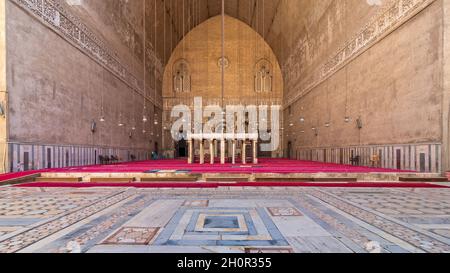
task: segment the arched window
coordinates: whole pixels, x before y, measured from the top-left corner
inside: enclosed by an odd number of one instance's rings
[[[191,79],[189,65],[186,60],[182,59],[181,59],[176,62],[175,63],[173,69],[173,91],[178,93],[179,92],[190,92],[191,90]]]
[[[272,87],[273,89],[272,82],[273,76],[272,69],[272,65],[268,60],[264,59],[261,60],[256,63],[255,76],[255,92],[261,93],[266,92],[272,92]]]

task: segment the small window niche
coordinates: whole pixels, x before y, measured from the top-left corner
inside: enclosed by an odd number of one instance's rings
[[[265,59],[261,59],[261,60],[257,62],[255,70],[255,92],[260,93],[267,93],[272,92],[273,86],[273,72],[272,65],[269,61]]]
[[[173,67],[173,92],[178,93],[182,93],[191,92],[191,79],[190,68],[188,63],[185,59],[181,59],[177,61],[176,61]]]

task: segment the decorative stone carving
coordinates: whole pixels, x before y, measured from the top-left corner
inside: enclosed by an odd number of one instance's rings
[[[9,0],[34,16],[44,24],[48,26],[59,35],[65,39],[95,61],[107,69],[142,96],[144,96],[143,81],[138,79],[122,65],[116,54],[110,50],[106,43],[99,38],[82,23],[81,20],[66,9],[66,5],[60,0]],[[153,50],[147,50],[148,57],[152,63],[156,63],[157,74],[162,75],[163,68],[163,64],[158,58]],[[163,107],[160,98],[146,97],[148,100],[160,107]],[[146,93],[149,94],[155,94],[154,90]]]
[[[227,57],[221,58],[223,57],[219,58],[217,64],[219,68],[221,68],[223,64],[224,69],[226,69],[230,66],[230,62],[228,58]]]
[[[191,90],[191,77],[189,65],[187,61],[183,59],[181,59],[174,63],[173,71],[173,92],[179,93],[180,92],[190,92]]]
[[[272,92],[272,81],[273,77],[272,70],[272,65],[268,60],[264,59],[262,59],[256,64],[255,71],[255,92],[259,93],[266,92]]]
[[[285,107],[287,107],[301,98],[353,59],[369,48],[381,39],[428,6],[436,0],[391,0],[391,3],[387,4],[385,9],[381,10],[378,14],[371,19],[367,25],[363,27],[361,31],[349,40],[335,53],[331,55],[328,61],[318,67],[310,76],[305,78],[304,69],[310,65],[312,60],[316,54],[317,48],[314,47],[312,41],[307,37],[303,37],[298,41],[297,46],[293,53],[284,64],[282,69],[285,76],[286,91]]]

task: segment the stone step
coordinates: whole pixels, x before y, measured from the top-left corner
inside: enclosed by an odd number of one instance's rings
[[[0,186],[9,185],[21,184],[22,183],[33,182],[36,178],[40,176],[40,175],[38,172],[37,174],[33,174],[19,177],[6,180],[0,182]]]
[[[249,182],[249,177],[237,176],[217,176],[215,177],[205,177],[205,181],[208,182]]]
[[[402,182],[447,182],[450,180],[446,177],[399,177],[399,181]]]
[[[38,182],[81,182],[83,178],[79,177],[38,177],[33,181]]]
[[[359,180],[355,177],[356,178],[342,178],[333,177],[329,178],[313,178],[312,182],[356,182]]]
[[[450,182],[450,172],[446,172],[446,176]]]
[[[139,180],[142,182],[195,182],[199,179],[198,178],[197,176],[166,176],[162,177],[144,177]]]
[[[307,177],[285,177],[279,176],[281,177],[259,177],[255,178],[256,183],[257,182],[357,182],[357,178],[341,178],[331,177],[327,178],[325,177],[321,178]]]
[[[121,177],[117,178],[107,177],[92,177],[91,179],[90,177],[90,182],[98,183],[101,182],[120,183],[132,182],[136,180],[135,179],[134,177]]]

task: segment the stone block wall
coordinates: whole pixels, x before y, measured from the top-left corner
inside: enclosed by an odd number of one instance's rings
[[[323,44],[316,44],[316,55],[311,49],[295,51],[285,64],[284,71],[286,91],[285,100],[285,148],[290,143],[292,152],[297,158],[348,164],[352,152],[362,157],[362,165],[368,165],[372,153],[381,154],[384,167],[397,168],[427,172],[443,172],[448,166],[442,166],[443,156],[441,149],[449,144],[443,141],[443,123],[448,121],[448,116],[444,113],[442,80],[443,76],[443,38],[442,1],[427,1],[419,0],[409,1],[382,1],[386,5],[376,13],[368,13],[360,23],[360,31],[353,35],[338,35],[345,30],[355,30],[355,21],[343,15],[362,10],[359,6],[368,5],[363,1],[342,6],[342,1],[332,1],[321,17],[310,18],[320,26],[310,39],[316,41],[322,38]],[[296,67],[296,61],[301,63],[302,68]],[[344,41],[341,36],[348,36]]]
[[[8,94],[7,113],[7,123],[4,127],[4,138],[0,153],[6,155],[3,166],[4,171],[13,171],[25,163],[24,156],[28,153],[27,168],[40,169],[49,166],[70,166],[96,163],[95,151],[103,155],[119,155],[125,162],[131,153],[144,160],[161,143],[160,128],[162,112],[161,83],[155,84],[161,77],[153,77],[162,74],[163,65],[148,43],[147,57],[146,91],[144,87],[142,7],[138,1],[130,2],[126,21],[123,17],[113,25],[108,23],[125,10],[112,7],[97,9],[107,1],[85,2],[72,6],[61,0],[5,0],[6,24],[6,64],[5,75]],[[147,123],[142,122],[143,113],[150,119]],[[65,150],[69,151],[68,159],[62,158]],[[106,4],[115,6],[119,0],[114,0]],[[105,116],[106,122],[100,122],[101,116]],[[154,119],[159,120],[158,126],[154,124]],[[149,24],[147,32],[152,30]],[[144,112],[144,96],[146,108]]]

